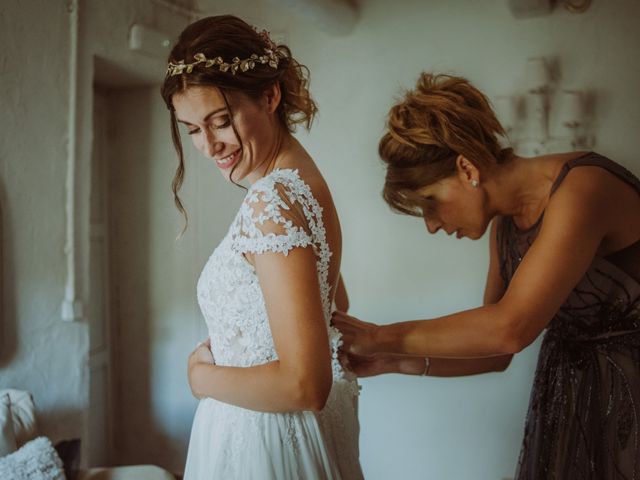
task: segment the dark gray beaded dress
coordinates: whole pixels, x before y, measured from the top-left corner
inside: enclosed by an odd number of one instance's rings
[[[605,257],[596,256],[585,274],[547,327],[540,350],[532,389],[516,476],[516,480],[596,480],[615,479],[640,480],[640,240],[625,248]],[[531,228],[524,230],[518,228],[511,217],[501,217],[497,232],[502,279],[508,285],[522,259],[540,231],[543,215]],[[601,155],[591,152],[565,164],[552,189],[553,194],[571,169],[583,166],[600,166],[640,192],[640,181],[626,169]]]

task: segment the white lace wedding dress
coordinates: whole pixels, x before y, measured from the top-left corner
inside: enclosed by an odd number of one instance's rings
[[[359,462],[357,404],[358,386],[354,375],[343,370],[336,356],[341,334],[329,324],[332,303],[328,275],[331,252],[327,243],[321,208],[308,185],[300,177],[297,170],[277,169],[254,183],[250,188],[226,236],[212,254],[202,272],[197,289],[199,303],[207,323],[215,362],[219,365],[246,367],[263,364],[277,359],[263,297],[255,270],[242,254],[249,252],[257,254],[269,251],[287,254],[292,248],[312,248],[316,255],[323,310],[333,354],[333,385],[326,406],[321,412],[301,411],[286,413],[264,413],[246,409],[207,398],[200,401],[194,418],[185,472],[184,480],[295,479],[332,479],[355,480],[363,478]]]

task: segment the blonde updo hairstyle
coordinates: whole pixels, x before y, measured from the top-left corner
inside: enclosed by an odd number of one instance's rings
[[[400,213],[422,217],[423,200],[418,193],[420,189],[455,174],[457,155],[463,155],[483,173],[490,172],[496,165],[504,163],[512,157],[512,149],[501,147],[498,138],[505,133],[490,105],[488,99],[466,79],[454,76],[422,73],[414,89],[407,91],[401,101],[392,107],[388,115],[387,130],[379,144],[379,153],[387,168],[383,196],[392,209]]]
[[[180,133],[172,101],[174,96],[193,86],[209,86],[219,88],[229,111],[233,129],[241,142],[233,120],[232,107],[227,99],[235,92],[240,92],[257,101],[269,88],[278,82],[281,92],[281,100],[276,113],[283,127],[291,133],[300,123],[308,130],[318,109],[309,92],[309,70],[296,61],[287,45],[273,44],[266,33],[261,34],[240,18],[229,15],[206,17],[189,25],[180,35],[167,60],[174,64],[182,61],[188,64],[194,62],[194,56],[200,53],[210,60],[219,57],[230,63],[234,58],[247,59],[253,54],[264,55],[266,50],[272,50],[278,58],[278,68],[256,62],[255,67],[246,71],[238,71],[235,75],[230,71],[223,72],[217,66],[207,67],[203,64],[195,64],[191,72],[184,71],[176,75],[167,75],[161,88],[161,94],[170,112],[172,140],[178,156],[178,164],[172,184],[175,204],[186,220],[186,212],[178,194],[184,180],[185,165]]]

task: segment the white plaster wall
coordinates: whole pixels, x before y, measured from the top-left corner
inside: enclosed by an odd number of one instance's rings
[[[4,2],[0,11],[0,75],[1,79],[0,102],[3,112],[0,122],[0,201],[2,212],[2,319],[0,323],[0,388],[10,387],[28,390],[34,394],[41,431],[55,439],[78,437],[82,434],[84,409],[87,403],[86,367],[88,340],[85,324],[61,321],[60,307],[63,299],[66,268],[63,252],[65,225],[65,197],[68,67],[67,61],[69,24],[64,1],[33,0]]]
[[[534,55],[554,55],[560,60],[563,87],[589,89],[597,94],[597,149],[640,174],[633,138],[640,119],[640,102],[635,87],[640,81],[640,65],[632,55],[640,44],[640,34],[635,27],[640,5],[632,0],[596,1],[588,13],[577,17],[559,10],[549,17],[514,21],[502,0],[415,1],[362,0],[360,22],[349,36],[336,38],[268,1],[201,0],[200,7],[214,13],[236,13],[288,40],[296,56],[312,70],[312,90],[322,110],[311,134],[299,134],[327,177],[341,216],[344,233],[344,273],[355,314],[377,322],[430,317],[474,306],[480,303],[487,262],[487,243],[426,236],[420,220],[390,214],[379,195],[384,173],[377,156],[377,145],[387,110],[402,87],[410,87],[422,68],[464,74],[491,96],[521,90],[525,58]],[[114,307],[118,338],[117,351],[118,462],[153,462],[181,471],[195,402],[190,397],[185,376],[186,356],[205,331],[195,303],[195,283],[202,264],[224,233],[242,193],[222,182],[212,166],[189,150],[184,197],[191,216],[189,229],[181,240],[174,242],[181,220],[172,205],[169,184],[174,166],[165,112],[155,88],[136,88],[163,73],[164,62],[127,51],[126,34],[135,21],[176,33],[185,20],[144,0],[129,1],[81,1],[80,159],[90,158],[92,69],[94,54],[126,69],[123,91],[113,93],[111,114],[114,129],[112,175]],[[10,385],[34,391],[46,433],[59,437],[80,436],[87,403],[86,354],[89,343],[83,323],[62,323],[59,311],[66,271],[63,257],[68,25],[65,1],[11,2],[0,11],[0,69],[4,135],[0,136],[0,185],[3,225],[3,306],[0,387]],[[367,478],[496,479],[513,475],[536,352],[533,348],[518,356],[506,374],[448,380],[389,377],[364,380],[361,401],[362,459]],[[80,176],[88,181],[86,166]]]
[[[196,319],[191,283],[180,282],[182,278],[193,279],[194,273],[176,266],[188,266],[191,258],[184,259],[174,241],[180,226],[170,195],[173,153],[169,137],[166,110],[161,103],[158,86],[166,69],[165,58],[129,50],[127,41],[131,24],[141,24],[175,37],[187,23],[186,18],[148,0],[106,2],[87,0],[83,2],[82,19],[83,59],[85,75],[92,74],[84,83],[84,98],[91,99],[93,83],[108,91],[109,144],[107,148],[109,178],[111,297],[111,319],[113,335],[113,393],[114,443],[113,462],[117,464],[157,463],[176,471],[181,471],[193,404],[184,375],[185,344],[192,346],[199,335],[187,333],[188,341],[181,343],[184,319]],[[91,151],[91,122],[85,122],[85,150]],[[82,110],[89,113],[93,106],[87,100]],[[163,326],[168,315],[174,325]],[[181,308],[187,304],[188,316]]]
[[[88,339],[86,319],[75,322],[63,322],[60,313],[67,272],[64,252],[65,236],[65,188],[68,127],[69,53],[70,21],[67,1],[18,0],[3,3],[0,13],[0,74],[1,78],[0,103],[3,108],[0,142],[0,207],[2,222],[2,318],[0,322],[0,387],[26,389],[34,394],[40,431],[54,440],[85,436],[84,422],[88,411]],[[88,302],[88,229],[89,181],[92,140],[92,103],[94,55],[120,68],[122,74],[106,80],[121,87],[149,84],[164,74],[164,60],[128,51],[127,42],[129,27],[136,22],[155,27],[175,36],[184,25],[184,18],[147,0],[81,1],[78,86],[77,174],[77,222],[79,301]]]

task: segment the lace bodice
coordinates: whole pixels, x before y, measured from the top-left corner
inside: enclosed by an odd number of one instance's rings
[[[245,253],[279,252],[286,256],[293,248],[312,248],[315,254],[323,311],[329,334],[333,356],[334,379],[343,377],[344,373],[337,358],[337,349],[340,343],[340,333],[329,324],[332,303],[330,286],[328,280],[329,264],[332,253],[327,242],[321,207],[315,198],[309,186],[301,179],[297,170],[283,170],[277,169],[254,183],[249,189],[242,204],[225,237],[209,258],[200,276],[197,287],[198,300],[208,327],[215,362],[220,365],[240,366],[244,367],[266,363],[278,359],[271,333],[264,300],[255,269],[244,257]]]

